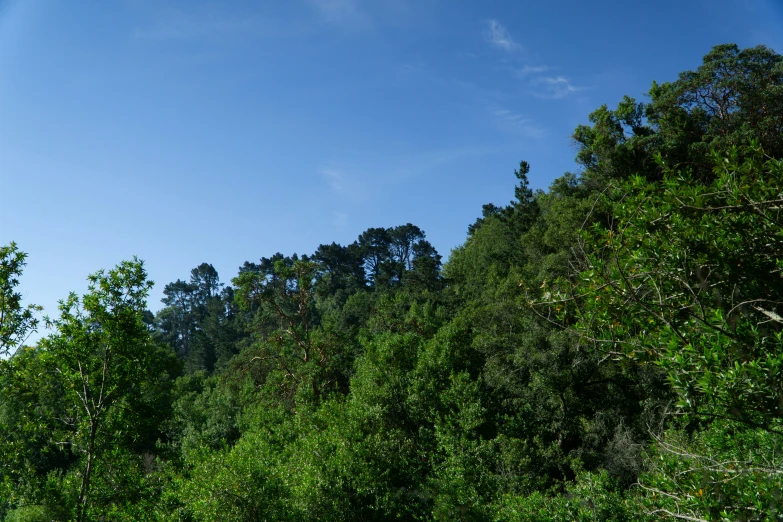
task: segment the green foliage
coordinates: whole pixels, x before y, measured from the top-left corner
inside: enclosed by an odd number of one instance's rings
[[[205,448],[217,450],[234,444],[239,437],[238,417],[240,410],[239,399],[233,391],[216,377],[207,377],[204,372],[184,376],[176,380],[172,394],[174,398],[171,417],[166,424],[165,429],[172,451],[187,460],[190,453]]]
[[[135,260],[90,277],[88,294],[64,300],[54,335],[0,363],[0,518],[7,520],[311,520],[622,521],[670,518],[692,520],[778,520],[783,499],[781,480],[783,296],[782,201],[783,171],[783,60],[765,46],[742,50],[728,44],[714,48],[697,70],[684,72],[676,82],[652,86],[647,103],[625,97],[614,110],[602,106],[573,135],[582,172],[556,178],[547,192],[530,190],[526,161],[515,172],[514,199],[506,206],[487,204],[445,266],[418,226],[367,229],[351,245],[323,244],[310,256],[276,254],[242,266],[229,287],[222,285],[213,266],[203,263],[164,289],[163,308],[154,316],[144,306],[150,285],[142,264]],[[0,251],[0,350],[14,349],[35,327],[35,307],[23,308],[15,289],[26,257],[12,244]]]
[[[26,263],[27,254],[20,251],[15,243],[11,242],[8,246],[0,246],[0,356],[6,356],[23,343],[31,333],[35,332],[39,322],[35,313],[41,311],[41,307],[34,305],[22,306],[21,301],[22,295],[15,290]]]
[[[47,497],[41,491],[50,487],[52,481],[60,481],[65,505],[72,508],[71,517],[82,520],[116,512],[127,500],[127,494],[143,499],[144,481],[128,479],[144,460],[143,454],[153,451],[168,407],[168,375],[177,370],[171,355],[152,341],[142,319],[150,286],[142,262],[136,260],[123,262],[112,270],[90,275],[88,292],[80,299],[72,293],[60,306],[60,318],[53,322],[58,332],[41,341],[38,349],[30,349],[3,363],[3,395],[6,400],[3,420],[20,422],[23,433],[6,435],[3,442],[17,472],[8,477],[18,485],[11,502],[23,506],[29,501],[38,502]]]
[[[711,150],[727,150],[733,146],[745,146],[754,138],[775,158],[783,155],[783,57],[763,46],[740,50],[734,43],[715,46],[704,58],[704,62],[697,70],[683,72],[677,81],[663,84],[653,83],[649,93],[650,103],[640,103],[626,96],[614,111],[604,105],[590,115],[591,126],[580,125],[572,136],[579,148],[577,161],[584,166],[586,181],[599,187],[608,180],[627,179],[637,174],[648,180],[661,180],[663,172],[654,159],[659,154],[669,166],[692,168],[694,177],[698,179],[712,179],[712,167],[709,157]]]
[[[781,474],[781,437],[766,430],[755,429],[732,422],[720,421],[692,434],[676,429],[669,430],[660,437],[656,437],[647,457],[648,471],[641,476],[639,486],[648,511],[658,516],[675,514],[689,516],[698,520],[744,521],[759,520],[779,520],[783,513],[783,478]]]
[[[332,382],[328,371],[331,352],[335,347],[328,335],[322,335],[316,328],[318,319],[314,302],[315,294],[314,281],[316,265],[305,258],[301,260],[292,258],[275,261],[272,271],[268,273],[258,270],[245,270],[233,281],[237,288],[237,299],[243,310],[257,310],[257,340],[250,363],[256,362],[274,372],[266,377],[275,380],[267,384],[280,387],[283,399],[291,403],[296,394],[308,388],[313,401],[320,401],[325,387]]]
[[[152,322],[154,330],[158,339],[170,345],[184,363],[183,368],[186,373],[192,373],[203,370],[213,372],[216,367],[223,366],[238,352],[237,346],[243,338],[243,325],[235,301],[234,288],[224,288],[214,267],[206,262],[191,270],[190,282],[180,280],[165,285],[163,303],[165,307],[160,310]]]
[[[668,371],[670,382],[680,397],[679,406],[694,414],[736,418],[753,425],[766,426],[781,416],[783,399],[779,376],[783,363],[781,340],[783,284],[779,276],[783,255],[781,248],[779,188],[783,180],[783,161],[766,158],[758,145],[741,151],[733,150],[725,157],[715,156],[715,180],[707,185],[680,171],[667,170],[663,182],[652,185],[638,177],[612,192],[616,220],[610,228],[596,225],[586,236],[587,245],[598,245],[586,251],[585,267],[576,284],[566,280],[553,287],[551,310],[610,355],[657,363]]]
[[[222,520],[298,520],[288,508],[288,493],[282,478],[278,474],[277,464],[280,460],[275,451],[261,435],[248,433],[235,447],[212,452],[205,448],[201,451],[188,453],[192,460],[184,478],[179,480],[176,486],[177,499],[181,502],[180,517],[187,520],[215,521]]]
[[[592,474],[587,473],[580,474],[576,481],[568,487],[566,494],[553,496],[537,492],[523,497],[508,495],[502,500],[494,520],[498,522],[504,521],[523,522],[568,522],[572,521],[587,522],[613,522],[653,520],[657,518],[648,515],[632,497],[618,488],[605,472]]]

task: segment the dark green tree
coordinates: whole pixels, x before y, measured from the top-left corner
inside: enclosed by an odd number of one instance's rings
[[[663,171],[654,158],[659,153],[668,166],[690,167],[697,179],[712,180],[711,150],[727,150],[732,146],[743,146],[754,138],[769,153],[778,158],[783,150],[783,57],[763,45],[743,50],[733,43],[715,46],[704,58],[703,64],[695,70],[681,73],[676,81],[652,85],[649,92],[650,102],[642,103],[626,96],[614,111],[604,105],[589,116],[592,125],[580,125],[572,136],[579,148],[577,160],[584,168],[584,176],[599,185],[613,179],[625,179],[638,174],[649,180],[661,180]]]
[[[234,300],[234,289],[225,287],[220,281],[218,273],[211,264],[203,263],[191,271],[191,276],[188,282],[178,280],[165,286],[163,302],[165,306],[156,314],[155,323],[159,339],[172,347],[183,362],[184,372],[189,373],[205,370],[210,373],[215,370],[216,365],[227,363],[231,356],[238,352],[238,344],[244,336],[244,328],[241,315]]]
[[[196,320],[195,308],[195,285],[181,280],[165,285],[163,292],[164,296],[162,301],[165,306],[157,314],[156,320],[161,333],[161,340],[172,346],[178,356],[183,359],[191,353]]]
[[[309,389],[313,400],[318,402],[329,379],[322,371],[328,366],[330,347],[329,340],[322,338],[316,330],[318,319],[314,304],[314,285],[317,266],[314,262],[294,256],[276,260],[271,274],[261,270],[244,270],[233,282],[237,289],[237,299],[243,310],[256,310],[258,320],[254,322],[256,333],[254,355],[248,364],[254,363],[274,369],[274,378],[281,380],[278,384],[290,401],[299,391]]]
[[[8,246],[0,246],[0,356],[5,356],[12,352],[16,347],[22,345],[29,335],[35,332],[39,322],[35,314],[41,311],[41,307],[34,305],[23,306],[21,302],[22,296],[16,290],[26,262],[27,254],[20,251],[15,243],[11,242]]]
[[[320,245],[312,258],[319,263],[318,286],[322,294],[333,294],[340,290],[353,293],[366,287],[366,276],[363,266],[363,259],[361,249],[356,241],[345,247],[335,243]]]
[[[732,418],[763,428],[783,417],[783,390],[778,378],[783,362],[779,345],[783,323],[783,287],[777,274],[781,270],[780,201],[779,188],[783,182],[783,161],[765,157],[760,145],[741,150],[733,149],[726,156],[714,155],[714,181],[707,185],[686,171],[664,169],[665,179],[654,186],[638,176],[608,196],[619,199],[613,205],[615,217],[612,227],[594,226],[586,237],[585,264],[577,283],[562,281],[554,286],[554,313],[577,327],[582,336],[610,354],[662,364],[680,397],[680,406],[691,414]]]
[[[364,266],[367,279],[371,284],[377,285],[380,279],[384,276],[389,277],[387,267],[391,254],[390,248],[391,238],[388,230],[384,228],[369,228],[360,235],[358,242],[364,261]]]

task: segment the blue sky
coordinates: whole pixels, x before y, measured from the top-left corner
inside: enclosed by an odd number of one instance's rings
[[[16,241],[30,259],[21,287],[28,302],[39,303],[54,316],[57,301],[71,291],[84,292],[86,275],[135,255],[143,258],[156,285],[149,307],[157,310],[162,288],[202,262],[212,262],[227,283],[244,261],[280,253],[311,253],[320,243],[349,243],[368,227],[415,223],[443,255],[459,244],[484,203],[503,204],[513,197],[514,169],[523,158],[532,164],[532,186],[543,189],[565,171],[576,169],[569,133],[603,102],[613,106],[625,94],[641,98],[653,80],[674,80],[679,71],[695,68],[713,45],[732,41],[743,47],[761,44],[783,51],[783,2],[772,0],[545,1],[499,0],[303,0],[225,1],[117,0],[110,1],[0,0],[0,244]]]

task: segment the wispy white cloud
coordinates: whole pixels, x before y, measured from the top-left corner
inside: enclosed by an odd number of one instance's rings
[[[367,178],[355,174],[358,172],[364,172],[365,168],[345,158],[341,158],[322,162],[317,169],[317,173],[328,188],[333,198],[338,202],[354,204],[366,201],[369,195],[368,191]]]
[[[505,27],[496,20],[492,19],[487,22],[487,28],[484,34],[486,40],[495,46],[508,52],[515,52],[521,50],[521,45],[515,41]]]
[[[507,121],[520,122],[525,122],[530,121],[526,119],[520,114],[514,113],[506,109],[502,109],[500,110],[496,110],[492,112],[496,117],[501,118]]]
[[[515,76],[525,84],[530,93],[539,98],[548,99],[557,99],[564,98],[585,88],[575,85],[566,75],[552,74],[553,70],[558,68],[545,65],[526,65],[520,68],[510,69]]]
[[[458,83],[466,96],[472,99],[482,118],[487,120],[489,124],[493,125],[500,131],[520,137],[531,138],[539,138],[548,134],[542,124],[524,114],[508,108],[510,106],[522,103],[520,99],[520,89],[516,86],[512,92],[504,90],[490,89],[468,82],[463,81]]]
[[[582,89],[574,85],[568,79],[563,76],[550,77],[546,76],[537,78],[533,82],[539,89],[533,93],[537,96],[543,98],[557,99],[565,97]]]
[[[506,109],[497,109],[492,111],[492,115],[495,119],[498,126],[503,131],[529,138],[540,138],[546,135],[545,131],[532,120],[519,113]]]
[[[318,170],[319,175],[329,187],[335,198],[344,204],[365,205],[384,197],[389,187],[408,182],[413,179],[424,177],[442,172],[446,168],[469,158],[497,153],[497,148],[490,147],[458,146],[460,147],[425,150],[411,150],[404,148],[380,154],[376,151],[345,151],[344,156],[338,160],[325,162]],[[373,171],[373,176],[357,176],[353,173],[364,173]]]
[[[536,97],[546,99],[559,99],[583,89],[574,84],[565,75],[553,75],[550,71],[558,68],[547,65],[536,65],[526,64],[520,67],[516,65],[509,65],[509,59],[503,58],[505,64],[501,67],[523,82],[529,92]],[[490,19],[486,24],[484,35],[485,40],[496,47],[514,55],[512,62],[518,63],[524,59],[529,52],[518,52],[523,50],[521,45],[515,41],[507,29],[497,19]],[[518,115],[504,113],[505,109],[499,109],[494,111],[493,115],[507,123],[525,119]],[[532,126],[527,134],[531,136],[541,135],[541,131]]]
[[[319,173],[325,180],[332,190],[334,192],[339,194],[344,192],[345,188],[345,176],[343,172],[331,167],[319,167]]]
[[[515,70],[516,75],[520,77],[526,77],[548,71],[550,69],[547,65],[535,66],[526,65],[520,69]]]

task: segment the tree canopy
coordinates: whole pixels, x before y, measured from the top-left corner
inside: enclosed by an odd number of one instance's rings
[[[701,65],[672,82],[653,83],[644,102],[625,96],[613,110],[603,105],[573,132],[580,172],[563,174],[546,191],[530,189],[531,165],[522,160],[509,178],[509,204],[486,204],[446,262],[415,224],[367,228],[351,244],[323,243],[311,254],[276,252],[244,263],[226,284],[208,262],[163,287],[162,307],[154,314],[146,308],[150,283],[143,263],[136,258],[90,276],[87,294],[63,299],[51,334],[28,347],[24,342],[37,326],[37,306],[24,304],[17,289],[27,255],[13,243],[0,249],[0,352],[0,432],[0,519],[10,520],[450,520],[483,521],[780,520],[783,509],[783,58],[765,46],[743,49],[731,44],[713,47]]]

